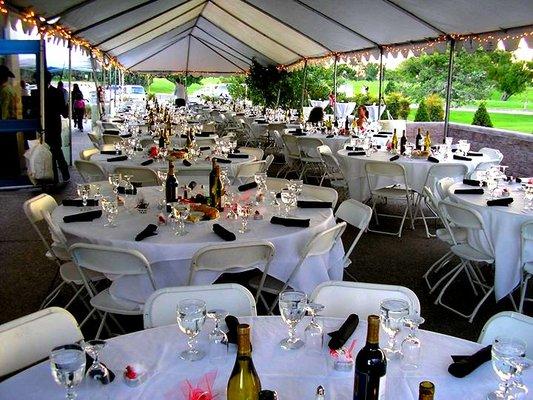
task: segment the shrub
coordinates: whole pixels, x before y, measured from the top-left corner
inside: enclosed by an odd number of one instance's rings
[[[394,92],[385,97],[386,110],[388,110],[392,118],[397,119],[407,119],[410,111],[410,100],[401,93],[397,92]]]
[[[427,111],[429,115],[429,121],[440,121],[444,120],[444,102],[442,98],[438,94],[434,93],[426,98],[425,103],[427,107]]]
[[[430,121],[430,117],[428,111],[425,101],[421,101],[417,110],[414,120],[416,122],[425,122]]]
[[[479,106],[473,118],[472,125],[482,126],[487,127],[493,127],[493,125],[491,121],[489,113],[488,113],[484,103],[482,102]]]

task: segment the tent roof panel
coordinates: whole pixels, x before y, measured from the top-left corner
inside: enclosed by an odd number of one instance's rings
[[[139,71],[181,71],[186,69],[186,57],[188,46],[188,40],[189,36],[188,35],[171,46],[155,55],[148,58],[131,69]]]

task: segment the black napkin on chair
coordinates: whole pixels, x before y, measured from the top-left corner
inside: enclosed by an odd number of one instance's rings
[[[392,162],[399,159],[400,156],[398,155],[396,155],[392,157],[388,160]]]
[[[362,151],[365,150],[361,147],[357,146],[353,147],[355,146],[346,146],[345,149],[351,151]]]
[[[467,156],[474,156],[479,157],[483,156],[483,153],[477,152],[467,152]]]
[[[314,201],[298,200],[297,203],[297,207],[302,208],[332,208],[332,202],[322,201]]]
[[[327,135],[326,138],[333,138],[336,136],[333,134],[329,134],[331,135]]]
[[[192,165],[191,162],[187,161],[189,160],[184,159],[183,161],[183,165],[189,167]]]
[[[491,352],[492,346],[488,345],[475,353],[471,355],[453,355],[451,356],[454,362],[449,366],[448,371],[451,375],[457,378],[462,378],[466,376],[472,372],[480,366],[486,362],[490,361],[492,357]]]
[[[232,315],[228,315],[225,319],[226,327],[227,325],[228,330],[226,334],[227,335],[228,343],[237,344],[237,328],[240,323],[238,319],[234,316]]]
[[[468,161],[472,161],[472,159],[471,158],[458,155],[453,154],[453,159],[458,160]]]
[[[349,156],[361,156],[366,155],[366,152],[364,151],[350,151],[346,154]]]
[[[137,189],[134,185],[133,189],[130,189],[126,190],[125,187],[121,186],[118,186],[117,191],[118,194],[132,195],[136,195],[137,193]]]
[[[300,227],[304,228],[309,227],[310,223],[310,219],[298,219],[281,217],[273,216],[270,221],[273,224],[284,225],[282,226],[289,227]]]
[[[482,188],[478,188],[476,189],[457,189],[453,192],[456,194],[475,194],[477,195],[484,194],[484,190]]]
[[[236,239],[236,235],[219,224],[214,223],[213,228],[213,232],[219,236],[221,238],[226,241],[235,241]]]
[[[157,235],[157,225],[153,224],[149,224],[146,228],[136,235],[135,240],[136,241],[141,241],[146,238],[152,236]]]
[[[195,136],[198,137],[209,137],[211,133],[209,132],[199,132],[201,133],[196,133]]]
[[[466,179],[467,178],[463,179],[463,184],[470,186],[474,186],[479,187],[480,185],[480,180]]]
[[[80,199],[64,199],[62,203],[63,206],[83,207],[83,201]],[[98,206],[99,204],[98,200],[94,199],[87,199],[87,206],[89,207]]]
[[[220,158],[215,158],[216,161],[220,163],[224,163],[228,164],[232,162],[231,160]]]
[[[384,134],[374,134],[373,137],[388,138],[388,136]]]
[[[257,187],[257,183],[255,182],[251,182],[249,183],[240,185],[239,187],[238,185],[238,190],[241,192],[256,188]]]
[[[429,156],[427,160],[430,162],[434,163],[438,163],[440,162],[437,158],[430,156]]]
[[[102,215],[102,210],[92,210],[94,211],[90,211],[66,216],[63,217],[63,221],[66,223],[77,222],[89,222],[101,217]]]
[[[144,166],[152,164],[154,161],[153,159],[149,159],[147,160],[146,160],[142,162],[141,163],[142,166]]]
[[[249,154],[239,154],[231,153],[227,155],[228,158],[243,159],[250,157],[247,155]]]
[[[212,148],[209,146],[201,146],[199,147],[200,151],[204,151],[209,150]]]
[[[122,155],[122,151],[119,150],[118,152],[114,150],[102,150],[101,149],[100,154],[105,155]]]
[[[128,157],[124,155],[125,156],[121,156],[109,158],[108,157],[107,162],[112,162],[125,161],[129,158]]]
[[[359,323],[359,318],[357,314],[350,314],[346,320],[337,331],[332,332],[328,333],[331,338],[328,344],[328,347],[333,350],[340,349],[347,341],[351,336],[357,327]]]
[[[505,197],[507,198],[502,198],[491,200],[487,200],[487,206],[507,206],[512,203],[513,203],[514,199],[511,197]]]

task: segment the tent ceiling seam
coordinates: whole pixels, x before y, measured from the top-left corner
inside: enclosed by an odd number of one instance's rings
[[[186,74],[187,76],[189,63],[190,49],[191,35],[189,32],[188,39],[188,46],[187,50],[186,65]],[[192,33],[192,30],[191,31]]]
[[[245,72],[245,70],[235,63],[213,48],[207,44],[202,40],[191,33],[189,36],[194,38],[204,45],[204,46],[208,48],[233,65],[238,68],[242,71]]]
[[[197,25],[196,28],[203,32],[210,37],[223,45],[227,47],[236,53],[240,55],[250,61],[252,61],[252,58],[249,57],[237,50],[233,47],[229,45],[223,41],[217,38],[208,32],[204,30],[204,29]]]
[[[448,34],[437,27],[428,22],[412,12],[402,7],[391,0],[382,0],[382,1],[415,20],[420,23],[424,25],[434,31],[442,35],[444,35],[448,36]]]
[[[188,36],[186,35],[174,41],[175,42],[170,43],[161,49],[158,50],[152,53],[148,56],[132,65],[127,68],[130,69],[138,65],[152,57],[161,52],[185,39]]]
[[[234,58],[244,63],[245,64],[249,65],[251,61],[252,60],[246,57],[245,56],[246,60],[232,53],[227,50],[220,47],[221,46],[216,45],[213,43],[204,38],[200,38],[195,35],[194,34],[194,28],[191,32],[192,36],[199,40],[201,39],[201,40],[205,41],[205,43],[210,45],[217,49]]]
[[[86,0],[67,8],[60,12],[59,12],[52,16],[47,19],[53,19],[58,17],[62,17],[62,18],[66,15],[72,12],[84,7],[89,4],[94,2],[98,0]]]

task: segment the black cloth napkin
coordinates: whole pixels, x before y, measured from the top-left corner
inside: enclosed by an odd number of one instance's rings
[[[479,188],[475,189],[457,189],[453,192],[456,194],[474,194],[478,195],[480,194],[484,194],[484,190],[482,188]]]
[[[228,343],[237,344],[237,328],[240,323],[238,319],[234,316],[232,315],[228,315],[225,319],[226,327],[227,325],[228,330],[226,334],[227,335]]]
[[[181,134],[180,137],[183,138],[187,138],[187,135],[185,134]]]
[[[322,201],[314,201],[298,200],[297,203],[297,207],[302,208],[332,208],[332,202]]]
[[[357,146],[353,147],[355,146],[346,146],[345,148],[346,150],[355,151],[362,151],[365,150],[361,147]]]
[[[309,227],[310,223],[310,219],[298,219],[281,217],[273,216],[270,221],[273,224],[284,225],[282,226],[289,227],[300,227],[304,228]]]
[[[200,146],[200,151],[204,151],[212,149],[209,147],[211,146]]]
[[[434,163],[438,163],[440,162],[437,158],[430,156],[429,156],[427,160],[430,162]]]
[[[220,158],[215,158],[216,161],[220,163],[224,163],[228,164],[232,162],[231,160]]]
[[[503,198],[491,200],[487,200],[487,206],[507,206],[512,203],[513,203],[514,199],[511,197],[505,197],[507,198]]]
[[[462,378],[468,375],[480,366],[486,362],[490,361],[492,357],[491,352],[492,346],[488,345],[475,353],[471,355],[453,355],[451,356],[454,362],[449,366],[448,371],[451,375],[457,378]]]
[[[328,344],[329,348],[333,350],[337,350],[341,348],[347,341],[351,336],[357,327],[359,323],[359,318],[357,314],[350,314],[346,320],[337,331],[332,332],[328,333],[331,338]]]
[[[458,160],[468,161],[472,161],[472,159],[471,158],[458,155],[453,154],[453,159]]]
[[[142,162],[141,163],[142,166],[144,166],[152,164],[154,161],[153,159],[149,159],[147,160],[146,160]]]
[[[236,235],[219,224],[214,223],[213,228],[213,232],[219,236],[221,238],[226,241],[235,241],[236,239]]]
[[[64,199],[62,203],[63,206],[83,207],[83,201],[80,199]],[[96,206],[100,205],[99,204],[98,200],[94,199],[87,199],[87,206],[91,207]]]
[[[211,133],[209,132],[199,132],[201,133],[196,133],[195,136],[198,137],[209,137]]]
[[[326,138],[333,138],[336,136],[333,134],[329,134],[331,135],[327,135]]]
[[[227,155],[228,158],[241,159],[243,159],[248,158],[248,154],[239,154],[231,153]]]
[[[130,189],[126,190],[125,187],[121,186],[120,185],[117,189],[117,193],[120,194],[132,195],[136,195],[137,193],[137,189],[134,185],[133,189]]]
[[[392,157],[388,160],[392,162],[393,161],[398,160],[400,156],[398,155],[396,155]]]
[[[192,165],[191,162],[187,161],[189,160],[184,159],[183,161],[183,165],[189,167]]]
[[[128,157],[124,155],[125,156],[121,156],[109,158],[108,157],[107,162],[112,162],[125,161],[129,158]]]
[[[381,131],[379,132],[378,133],[378,134],[383,135],[393,135],[393,132],[389,132]]]
[[[478,157],[483,156],[483,153],[477,152],[467,152],[467,156],[476,156]]]
[[[304,132],[295,132],[291,134],[294,136],[306,136],[306,133]]]
[[[111,135],[116,136],[120,135],[120,131],[118,130],[105,129],[103,133],[103,134],[107,135]]]
[[[135,240],[136,241],[141,241],[146,238],[152,236],[157,235],[157,225],[153,224],[149,224],[146,228],[136,235]]]
[[[474,186],[479,187],[480,185],[480,180],[466,179],[467,178],[463,179],[463,184],[470,186]]]
[[[129,134],[125,134],[119,136],[122,138],[131,138],[133,136],[130,132]]]
[[[239,187],[238,185],[238,190],[241,192],[249,190],[257,187],[257,183],[255,182],[251,182],[249,183],[240,185]]]
[[[384,134],[374,134],[373,137],[388,138],[388,136]]]
[[[364,151],[350,151],[346,154],[349,156],[361,156],[366,155],[366,152]]]
[[[122,155],[122,151],[119,150],[118,152],[114,150],[102,150],[101,149],[100,154],[105,155]]]
[[[66,216],[63,217],[63,221],[66,223],[77,222],[89,222],[101,217],[102,215],[102,210],[92,210],[94,211],[90,211]]]

